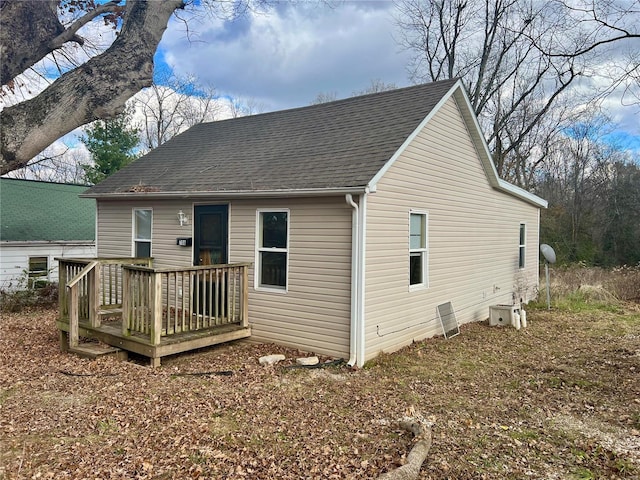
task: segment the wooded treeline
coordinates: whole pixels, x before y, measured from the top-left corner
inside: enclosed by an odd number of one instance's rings
[[[605,141],[599,135],[602,125],[579,124],[568,130],[565,136],[549,154],[544,166],[538,173],[533,191],[549,202],[549,208],[541,211],[540,241],[550,245],[555,249],[559,263],[582,263],[599,266],[640,265],[640,158],[635,157]]]

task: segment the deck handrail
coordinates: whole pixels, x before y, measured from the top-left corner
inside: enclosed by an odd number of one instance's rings
[[[105,257],[89,258],[61,257],[56,259],[59,263],[59,306],[61,318],[70,319],[73,310],[77,311],[79,320],[87,320],[93,326],[100,326],[101,314],[116,313],[120,311],[121,299],[120,265],[127,264],[140,264],[148,266],[152,265],[153,258],[125,257]],[[78,286],[79,303],[70,309],[71,288]]]
[[[159,345],[161,337],[181,333],[188,333],[231,324],[236,324],[243,328],[248,328],[248,271],[253,263],[233,263],[199,266],[189,266],[173,268],[153,268],[122,264],[123,278],[122,333],[126,338],[135,335],[144,337],[153,345]]]
[[[88,277],[89,285],[95,285],[95,267],[99,265],[99,261],[94,260],[89,263],[68,282],[65,286],[70,290],[69,305],[69,347],[72,349],[78,347],[79,343],[79,282]],[[89,295],[89,299],[90,319],[94,318],[92,306],[95,304],[95,298],[91,301],[91,295]],[[89,291],[95,290],[95,288],[89,288]]]
[[[93,260],[84,267],[79,273],[75,275],[73,279],[66,283],[66,288],[72,288],[83,278],[101,262]]]
[[[186,272],[231,267],[250,267],[254,264],[250,262],[237,262],[239,263],[218,264],[184,267],[174,267],[176,268],[169,267],[161,268],[151,267],[147,267],[139,265],[129,264],[124,264],[123,267],[129,270],[134,270],[152,273],[167,273]]]

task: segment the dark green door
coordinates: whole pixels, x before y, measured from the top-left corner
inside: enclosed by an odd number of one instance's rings
[[[194,265],[207,265],[224,264],[228,262],[228,205],[203,205],[194,207]]]

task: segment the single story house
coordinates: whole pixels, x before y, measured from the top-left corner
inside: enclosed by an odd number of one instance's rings
[[[546,201],[499,178],[461,81],[447,80],[288,110],[195,125],[82,194],[97,201],[97,241],[99,257],[153,257],[154,268],[174,268],[237,263],[249,264],[248,317],[252,340],[278,343],[310,352],[345,358],[360,366],[382,352],[391,352],[420,339],[443,333],[436,307],[451,301],[459,323],[488,319],[490,305],[528,301],[538,290],[539,213]]]
[[[95,257],[95,200],[83,199],[78,196],[87,189],[86,185],[65,184],[8,178],[0,178],[0,288],[7,289],[24,288],[28,285],[43,281],[58,282],[58,270],[57,257]]]

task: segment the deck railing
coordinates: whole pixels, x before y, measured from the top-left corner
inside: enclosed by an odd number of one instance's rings
[[[68,284],[73,281],[77,292],[77,308],[78,318],[83,321],[88,322],[93,326],[99,326],[101,314],[107,314],[111,311],[119,312],[122,307],[122,265],[129,264],[152,266],[152,258],[125,258],[57,258],[59,265],[59,309],[61,318],[70,318],[70,309],[71,289]],[[94,261],[99,263],[94,268],[85,270],[86,267]]]
[[[147,337],[152,345],[159,345],[161,337],[181,333],[193,332],[231,324],[236,324],[243,327],[248,327],[248,268],[250,264],[245,263],[191,267],[174,269],[157,269],[131,265],[122,265],[123,303],[123,336],[140,335]]]

